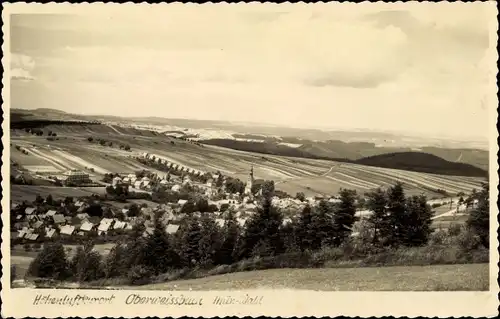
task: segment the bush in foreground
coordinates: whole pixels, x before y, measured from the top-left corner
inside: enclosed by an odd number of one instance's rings
[[[63,245],[60,243],[49,243],[44,246],[42,250],[37,256],[30,264],[27,273],[30,276],[43,278],[62,279],[67,278],[69,273],[68,264],[66,256]]]

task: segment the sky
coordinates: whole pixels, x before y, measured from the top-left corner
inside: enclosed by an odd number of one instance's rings
[[[73,11],[69,13],[17,14],[10,17],[11,108],[53,108],[72,113],[129,116],[149,116],[256,122],[289,126],[400,131],[435,136],[471,137],[488,138],[488,91],[497,71],[490,54],[497,47],[490,37],[490,30],[496,27],[496,15],[491,6],[475,3],[384,4],[358,5],[343,4],[287,5],[265,4],[136,6],[107,6],[105,10]]]

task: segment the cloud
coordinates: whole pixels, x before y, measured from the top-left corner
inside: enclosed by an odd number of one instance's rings
[[[306,79],[305,83],[312,86],[324,87],[325,86],[349,87],[356,88],[375,88],[384,83],[392,81],[395,79],[395,75],[385,73],[373,73],[369,74],[353,73],[330,73],[332,74],[327,74],[310,79]]]
[[[35,63],[34,59],[29,56],[20,54],[11,54],[10,73],[11,79],[16,80],[29,81],[36,80],[32,73],[35,68]]]

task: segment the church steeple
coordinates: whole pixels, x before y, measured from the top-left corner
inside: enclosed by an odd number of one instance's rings
[[[254,182],[254,173],[253,166],[252,164],[250,171],[248,180],[246,184],[245,190],[245,194],[251,194],[251,190]]]

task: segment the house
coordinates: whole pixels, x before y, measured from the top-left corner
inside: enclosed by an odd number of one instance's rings
[[[75,227],[70,225],[65,225],[60,228],[60,234],[63,235],[71,236],[74,232],[75,231]]]
[[[123,213],[126,217],[129,211],[129,209],[125,209],[125,208],[120,211]]]
[[[180,185],[176,184],[177,185],[173,185],[171,189],[172,191],[176,192],[180,191],[181,187]]]
[[[118,176],[117,176],[113,178],[112,181],[112,186],[116,186],[121,184],[122,182],[122,178],[121,178]]]
[[[56,234],[56,229],[54,228],[47,228],[46,231],[45,237],[48,238],[54,238]]]
[[[169,234],[174,234],[178,231],[179,227],[179,225],[172,224],[168,224],[166,228],[166,232]]]
[[[77,213],[83,213],[89,206],[88,204],[84,203],[77,209]]]
[[[27,215],[31,215],[35,213],[37,209],[34,207],[27,207],[25,210],[25,214]]]
[[[17,219],[18,221],[22,219],[24,217],[21,215],[17,215],[16,217],[16,221]]]
[[[54,223],[58,224],[62,224],[66,223],[66,219],[65,219],[64,215],[60,214],[55,214],[57,215],[52,216],[52,218],[54,222]]]
[[[83,201],[77,201],[75,204],[76,207],[80,207],[85,204]]]
[[[45,217],[51,217],[57,214],[57,211],[53,210],[49,210],[45,215]]]
[[[81,214],[77,214],[76,217],[81,220],[84,220],[89,218],[89,215],[86,213],[79,213]]]
[[[36,241],[38,239],[39,235],[40,234],[32,233],[28,236],[25,236],[25,238],[31,241]]]
[[[80,231],[89,232],[93,230],[95,226],[95,225],[88,221],[85,221],[80,227],[79,229]]]
[[[28,221],[35,221],[40,219],[38,215],[28,215],[27,218]]]
[[[179,199],[178,202],[179,205],[181,206],[185,205],[188,201],[188,200]]]
[[[24,228],[20,230],[18,234],[18,238],[24,238],[28,235],[32,233],[33,230],[29,229],[26,227],[24,227]]]
[[[127,223],[125,222],[121,222],[123,221],[116,220],[112,228],[112,229],[116,230],[121,229],[125,229],[127,225]]]
[[[141,186],[142,182],[140,181],[135,181],[134,186],[134,188],[139,189]]]
[[[36,229],[34,230],[38,229],[43,226],[43,222],[38,220],[39,221],[37,221],[32,225],[33,229]]]
[[[23,222],[18,222],[14,224],[14,228],[17,229],[27,228],[29,225],[29,223],[25,221]]]
[[[114,220],[110,218],[103,218],[100,222],[100,224],[109,224],[113,223]]]
[[[66,175],[65,184],[71,184],[76,185],[88,183],[93,182],[90,180],[90,176],[88,173],[81,171],[72,169],[64,174]]]
[[[99,225],[97,229],[98,233],[98,235],[106,235],[113,223],[113,220],[111,219],[104,218]]]

